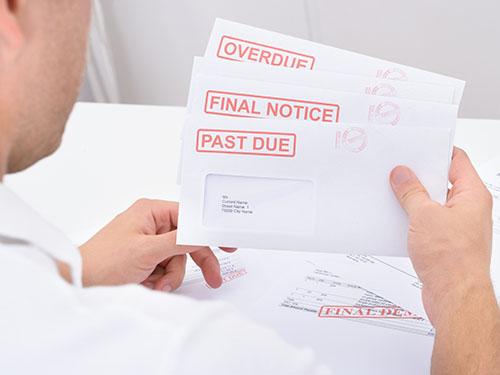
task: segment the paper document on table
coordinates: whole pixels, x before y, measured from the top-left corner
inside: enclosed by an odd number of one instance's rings
[[[265,64],[287,68],[307,70],[314,70],[363,75],[391,80],[396,80],[436,84],[454,87],[454,104],[460,103],[466,82],[454,78],[395,63],[313,42],[217,18],[206,50],[205,57],[213,59]]]
[[[246,315],[258,322],[274,329],[289,342],[298,347],[311,347],[315,352],[319,361],[328,365],[333,369],[342,369],[342,373],[349,374],[369,373],[374,374],[386,374],[389,370],[394,373],[415,374],[425,373],[428,369],[433,340],[434,331],[428,320],[422,318],[340,275],[352,274],[343,255],[269,251],[241,250],[234,254],[218,254],[223,270],[224,284],[220,289],[214,290],[207,287],[195,266],[189,267],[187,274],[190,280],[188,284],[181,287],[178,293],[202,300],[221,300],[232,303]],[[328,266],[324,264],[324,258],[330,258]]]
[[[406,308],[419,316],[427,317],[422,301],[421,290],[422,292],[422,285],[416,274],[408,257],[385,257],[365,255],[346,255],[345,258],[349,264],[348,269],[354,273],[356,282],[363,287],[369,287],[371,291],[383,295],[395,303]]]

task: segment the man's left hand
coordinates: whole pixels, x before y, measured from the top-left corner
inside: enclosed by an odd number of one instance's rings
[[[84,286],[107,285],[116,285],[132,283],[140,283],[152,289],[166,291],[176,290],[181,284],[184,278],[186,262],[186,254],[190,254],[195,263],[200,267],[208,285],[214,288],[219,287],[222,283],[219,262],[210,248],[202,246],[182,246],[176,244],[178,203],[155,200],[140,199],[128,209],[119,215],[87,242],[80,247],[83,263],[83,282]],[[232,252],[236,249],[225,248],[224,251]]]

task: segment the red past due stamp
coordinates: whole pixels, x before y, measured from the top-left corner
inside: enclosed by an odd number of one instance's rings
[[[296,135],[292,133],[264,132],[260,131],[227,130],[212,129],[199,129],[197,132],[196,145],[196,151],[200,153],[214,153],[231,154],[254,155],[284,157],[294,157],[296,152]]]

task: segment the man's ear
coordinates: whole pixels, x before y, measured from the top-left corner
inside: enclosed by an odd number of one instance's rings
[[[19,10],[20,0],[0,0],[0,60],[4,60],[5,58],[14,57],[19,53],[24,42],[24,36],[21,25],[19,21]]]

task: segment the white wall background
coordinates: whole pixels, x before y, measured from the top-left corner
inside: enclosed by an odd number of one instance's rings
[[[93,30],[91,62],[88,70],[94,74],[88,82],[82,98],[103,101],[120,101],[125,103],[183,105],[186,101],[192,57],[203,54],[215,16],[225,18],[398,62],[461,78],[468,82],[461,110],[460,117],[483,118],[500,118],[500,0],[348,0],[163,0],[97,0],[100,5],[100,21],[105,32]],[[106,86],[116,81],[116,93],[106,94]],[[104,68],[98,66],[104,60],[111,65]]]

